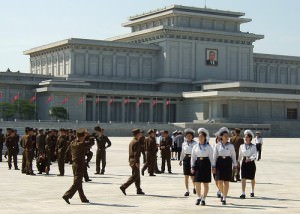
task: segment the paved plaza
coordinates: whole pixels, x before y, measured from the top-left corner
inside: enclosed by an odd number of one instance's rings
[[[145,196],[137,196],[134,184],[127,189],[127,197],[121,193],[119,186],[126,181],[131,172],[128,163],[128,145],[130,138],[111,137],[112,147],[108,149],[107,156],[108,157],[106,175],[94,175],[95,169],[95,145],[93,148],[94,154],[89,171],[92,182],[84,183],[83,187],[90,204],[82,204],[77,193],[70,201],[70,205],[66,204],[61,197],[72,184],[72,171],[70,165],[66,165],[66,177],[57,177],[58,170],[57,163],[53,164],[49,176],[42,175],[32,176],[23,175],[20,171],[13,170],[9,171],[6,162],[0,163],[0,202],[1,206],[0,213],[120,213],[222,213],[300,213],[300,189],[298,181],[300,174],[299,143],[300,139],[264,139],[262,160],[257,162],[256,187],[255,198],[249,198],[250,188],[248,183],[247,189],[247,198],[243,200],[239,199],[241,192],[241,183],[231,183],[226,207],[221,205],[220,200],[216,198],[216,186],[211,182],[209,195],[206,200],[207,206],[194,206],[196,196],[192,194],[189,198],[183,197],[185,191],[182,170],[177,161],[172,161],[172,170],[174,174],[165,174],[154,177],[142,177],[142,186]],[[21,155],[17,158],[21,161]]]

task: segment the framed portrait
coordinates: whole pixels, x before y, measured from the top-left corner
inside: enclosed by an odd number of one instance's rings
[[[205,62],[207,66],[218,66],[218,49],[214,49],[206,48],[206,57]]]

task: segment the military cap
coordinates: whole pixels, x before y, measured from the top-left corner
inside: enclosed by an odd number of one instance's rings
[[[195,135],[195,131],[193,129],[189,128],[188,128],[184,130],[185,136],[188,134],[190,134],[194,136]]]
[[[93,130],[97,131],[101,131],[102,130],[100,126],[97,126],[93,128],[95,129]]]
[[[80,128],[76,130],[76,134],[79,135],[84,135],[86,130],[87,129],[81,128]]]
[[[31,127],[25,127],[25,132],[29,130],[28,129]]]
[[[34,129],[30,127],[28,129],[28,133],[30,131],[34,131]]]
[[[253,139],[254,137],[254,133],[250,130],[248,129],[244,131],[244,136],[248,135],[252,137]]]
[[[6,131],[12,131],[14,129],[11,128],[7,128]]]
[[[155,133],[153,129],[149,129],[147,132],[148,134]]]
[[[141,133],[141,130],[137,128],[135,129],[134,129],[131,131],[133,135],[137,135],[137,134]]]
[[[64,128],[60,128],[59,132],[60,131],[61,132],[65,132],[66,130]]]

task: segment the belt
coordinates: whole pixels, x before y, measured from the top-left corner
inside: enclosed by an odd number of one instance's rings
[[[199,161],[200,160],[208,159],[208,157],[198,157]]]
[[[191,154],[186,154],[185,157],[191,157]]]
[[[219,158],[225,159],[230,158],[230,156],[219,156]]]

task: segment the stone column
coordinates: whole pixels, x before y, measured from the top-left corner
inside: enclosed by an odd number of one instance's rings
[[[99,62],[98,67],[98,72],[99,76],[103,76],[103,54],[101,50],[99,53],[99,57],[98,64]]]
[[[89,56],[88,51],[86,51],[85,56],[85,65],[84,74],[82,75],[89,75]]]
[[[125,110],[127,104],[128,106],[128,102],[125,106],[124,103],[124,102],[126,98],[123,97],[121,101],[122,116],[122,121],[124,124],[125,120]]]

